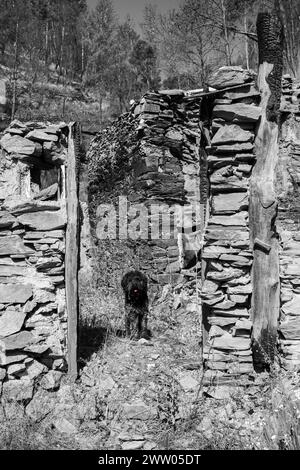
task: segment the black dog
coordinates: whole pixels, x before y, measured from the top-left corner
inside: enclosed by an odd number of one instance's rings
[[[148,307],[147,278],[144,274],[138,271],[130,271],[123,276],[121,283],[125,296],[125,321],[126,335],[131,338],[138,339],[142,337],[147,339],[148,335],[147,325]]]

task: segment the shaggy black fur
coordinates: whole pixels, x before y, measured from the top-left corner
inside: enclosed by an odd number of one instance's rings
[[[149,337],[147,327],[148,305],[147,282],[147,277],[142,273],[138,271],[130,271],[123,276],[121,283],[125,296],[125,321],[126,335],[134,339],[145,338]]]

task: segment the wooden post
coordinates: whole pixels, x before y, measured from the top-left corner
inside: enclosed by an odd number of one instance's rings
[[[66,201],[67,219],[66,242],[65,267],[66,302],[68,321],[68,339],[67,343],[68,353],[68,374],[71,380],[75,381],[77,377],[77,334],[78,312],[78,280],[79,258],[79,213],[78,190],[77,165],[75,141],[75,135],[77,123],[70,123],[69,127],[68,150],[66,173]]]
[[[254,363],[257,369],[267,369],[273,361],[276,347],[277,327],[279,312],[279,270],[278,237],[276,231],[275,220],[277,213],[277,203],[274,186],[275,170],[278,158],[278,121],[281,93],[281,86],[283,55],[283,38],[281,22],[275,13],[265,12],[258,15],[257,22],[259,57],[258,85],[261,95],[262,114],[255,143],[257,161],[254,167],[250,184],[249,220],[253,253],[252,281],[253,285],[252,306],[253,334],[252,332]]]

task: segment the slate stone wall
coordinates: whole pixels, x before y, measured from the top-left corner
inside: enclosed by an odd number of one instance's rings
[[[281,307],[279,322],[279,333],[278,342],[281,365],[287,369],[300,369],[300,214],[299,210],[300,204],[300,107],[299,103],[300,91],[300,85],[288,76],[284,76],[283,81],[281,105],[281,127],[279,161],[276,175],[277,181],[277,195],[279,202],[277,221],[277,229],[279,233],[281,245],[280,260]]]
[[[204,384],[232,384],[239,378],[247,378],[253,371],[253,365],[251,345],[251,294],[252,290],[251,277],[252,251],[250,247],[248,210],[249,202],[249,182],[253,166],[255,162],[254,143],[256,126],[260,116],[259,97],[252,74],[237,67],[223,67],[213,77],[211,85],[221,91],[214,98],[210,131],[210,145],[206,147],[210,187],[209,216],[207,220],[202,253],[204,281],[201,294],[205,332],[203,350],[203,356],[205,373]]]
[[[66,215],[65,198],[64,166],[67,155],[68,127],[64,123],[56,126],[39,123],[21,123],[15,120],[5,131],[1,139],[0,172],[0,339],[0,387],[2,398],[29,400],[37,383],[50,390],[58,387],[62,375],[66,370],[66,352],[67,320],[65,304],[64,269]]]

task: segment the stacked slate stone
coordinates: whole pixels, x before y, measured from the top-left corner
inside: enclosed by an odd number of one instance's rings
[[[281,108],[282,116],[279,157],[276,179],[277,185],[277,193],[279,201],[278,214],[276,223],[281,242],[280,263],[281,303],[281,309],[279,327],[279,350],[283,366],[288,369],[300,370],[300,240],[299,223],[300,185],[300,130],[299,126],[300,112],[298,95],[300,99],[300,84],[284,75],[283,84],[283,95]]]
[[[135,169],[135,190],[142,194],[141,201],[146,204],[149,209],[149,234],[152,258],[149,275],[154,280],[160,284],[177,283],[184,279],[181,269],[196,262],[200,246],[199,232],[200,228],[198,203],[200,199],[199,186],[199,150],[201,135],[199,123],[201,96],[194,96],[181,90],[162,90],[156,93],[147,93],[133,110],[134,114],[138,120],[138,130],[140,139],[139,148],[132,165]],[[166,216],[169,210],[171,216],[170,237],[164,229],[163,223],[159,222],[159,214],[155,212],[154,205],[167,205],[162,211]],[[159,238],[153,233],[153,227],[160,223]]]
[[[55,126],[41,123],[21,123],[15,120],[5,132],[0,142],[1,147],[0,168],[1,173],[0,190],[0,386],[4,397],[27,401],[32,397],[35,381],[39,380],[42,386],[47,389],[56,389],[65,368],[65,356],[66,320],[64,279],[65,229],[66,219],[64,194],[63,167],[67,151],[67,135],[68,129],[65,124]]]
[[[259,94],[255,87],[253,74],[236,67],[224,67],[217,72],[211,85],[221,91],[216,97],[212,114],[212,128],[211,145],[207,147],[208,157],[210,189],[210,214],[205,231],[202,258],[206,264],[202,291],[203,319],[206,330],[204,346],[205,383],[210,384],[215,381],[220,384],[234,382],[237,377],[242,378],[253,372],[253,365],[250,341],[251,333],[251,320],[250,305],[252,288],[251,279],[252,252],[250,248],[248,211],[249,195],[249,181],[252,169],[255,162],[254,147],[255,130],[261,111],[258,106]]]
[[[297,82],[290,77],[291,76],[287,74],[282,77],[282,91],[281,104],[280,109],[281,113],[289,113],[300,114],[300,83]]]
[[[282,250],[280,257],[281,300],[281,310],[279,330],[279,350],[282,356],[282,365],[288,369],[300,369],[300,243],[300,233],[296,223],[294,230],[281,232]]]

